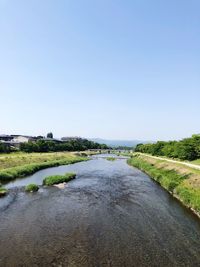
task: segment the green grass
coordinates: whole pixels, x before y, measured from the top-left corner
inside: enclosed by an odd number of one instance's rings
[[[71,164],[76,163],[82,161],[88,160],[87,158],[83,157],[76,156],[72,154],[67,153],[59,153],[59,157],[57,153],[56,152],[55,155],[50,154],[49,159],[46,154],[43,159],[43,154],[34,155],[33,157],[34,157],[33,163],[26,163],[28,162],[27,155],[25,155],[26,159],[24,161],[24,165],[15,166],[8,168],[0,169],[0,180],[1,182],[5,182],[30,175],[40,170],[51,167],[55,167],[57,166]],[[13,165],[13,157],[14,157],[14,163],[15,162],[19,160],[15,158],[16,156],[10,156],[12,157],[7,160],[11,162],[11,165]],[[6,164],[9,165],[9,163]],[[21,163],[21,158],[20,161]],[[52,160],[55,159],[57,160]]]
[[[32,164],[45,163],[45,162],[65,160],[69,160],[78,156],[82,156],[80,154],[78,155],[74,155],[75,153],[65,152],[61,152],[41,153],[30,153],[18,152],[14,152],[16,153],[5,154],[1,154],[0,157],[0,171],[6,169],[14,167],[17,167]]]
[[[196,159],[198,160],[191,161],[190,163],[198,165],[200,165],[200,159]]]
[[[43,185],[51,186],[51,185],[67,182],[75,178],[76,176],[76,174],[74,173],[67,173],[64,175],[58,175],[50,176],[46,177],[43,181]]]
[[[38,185],[34,184],[30,184],[26,186],[25,189],[26,192],[37,192],[39,189]]]
[[[132,154],[131,152],[123,152],[118,154],[120,156],[130,157]]]
[[[6,195],[8,191],[7,189],[0,187],[0,197],[2,197]]]
[[[181,182],[187,178],[188,178],[188,175],[183,175],[179,174],[174,170],[168,170],[161,168],[156,168],[154,165],[147,162],[138,157],[134,157],[128,160],[128,162],[129,164],[138,168],[146,173],[159,183],[166,189],[173,193],[173,191]]]
[[[159,184],[170,192],[176,195],[182,202],[185,206],[192,208],[199,213],[200,213],[200,188],[198,188],[189,183],[189,180],[190,174],[185,174],[185,175],[178,173],[174,170],[170,170],[162,168],[159,168],[148,162],[139,156],[136,156],[128,160],[128,163],[133,166],[143,171],[159,183]]]
[[[117,159],[113,157],[107,157],[106,159],[109,161],[115,161]]]
[[[200,213],[200,189],[198,188],[193,188],[190,186],[186,184],[181,184],[183,185],[179,185],[176,189],[176,192],[177,194],[183,202],[186,205],[193,208],[195,210],[199,213]]]

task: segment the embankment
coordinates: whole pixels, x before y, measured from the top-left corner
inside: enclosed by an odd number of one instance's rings
[[[191,209],[194,213],[200,217],[200,171],[181,165],[177,164],[154,158],[151,158],[146,155],[136,155],[128,160],[128,164],[137,168],[143,171],[147,174],[157,182],[175,197],[181,201],[184,205]]]
[[[76,163],[81,161],[88,160],[88,158],[84,157],[77,156],[73,154],[69,153],[48,153],[50,154],[45,153],[31,154],[27,154],[23,153],[18,155],[13,156],[8,155],[1,159],[0,157],[0,161],[2,160],[6,160],[6,162],[3,167],[1,165],[0,172],[0,182],[4,183],[13,180],[17,178],[24,177],[32,174],[40,170],[51,167]]]

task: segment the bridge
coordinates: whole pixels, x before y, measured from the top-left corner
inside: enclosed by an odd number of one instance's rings
[[[112,148],[114,149],[90,149],[87,151],[95,152],[99,152],[100,154],[107,153],[107,154],[114,153],[112,154],[117,153],[131,153],[134,151],[130,150],[116,149]]]

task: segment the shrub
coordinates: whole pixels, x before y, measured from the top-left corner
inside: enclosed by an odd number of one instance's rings
[[[193,135],[192,137],[183,139],[179,141],[171,141],[167,142],[159,141],[157,143],[145,144],[138,144],[135,149],[136,152],[147,153],[158,156],[165,156],[173,158],[177,158],[183,160],[194,160],[199,158],[200,156],[200,134],[196,134],[198,135]]]
[[[0,197],[2,197],[6,195],[8,191],[7,189],[0,187]]]
[[[62,143],[56,143],[53,139],[51,140],[46,140],[42,139],[38,140],[35,142],[22,143],[20,146],[20,150],[26,152],[42,152],[69,151],[84,151],[88,149],[109,149],[107,148],[109,147],[104,144],[99,144],[92,141],[86,140],[88,139],[82,139],[80,138],[76,140],[72,140],[64,141],[64,139]],[[48,137],[52,138],[53,134],[49,132]]]
[[[48,186],[61,183],[70,181],[71,180],[75,178],[76,176],[76,174],[74,173],[67,173],[64,175],[58,175],[50,176],[46,177],[43,181],[43,185],[47,185]]]
[[[107,157],[106,159],[109,161],[115,161],[117,159],[113,157]]]
[[[34,184],[30,184],[26,186],[25,189],[26,192],[37,192],[39,189],[38,185]]]

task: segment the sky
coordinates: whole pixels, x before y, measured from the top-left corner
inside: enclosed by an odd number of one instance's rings
[[[64,0],[0,0],[0,134],[19,134],[44,135],[51,130],[56,137],[67,136],[98,137],[109,139],[169,140],[183,138],[200,132],[200,0],[167,0]]]

